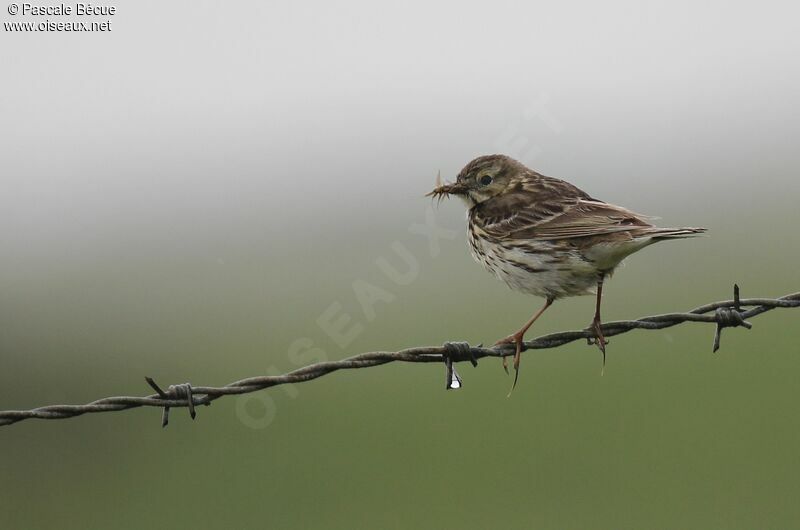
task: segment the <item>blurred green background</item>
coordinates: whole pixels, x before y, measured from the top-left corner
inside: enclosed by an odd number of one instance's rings
[[[686,309],[730,297],[737,281],[744,296],[778,296],[800,290],[797,198],[800,192],[798,40],[791,6],[725,6],[605,4],[463,6],[455,13],[447,2],[383,9],[357,2],[333,6],[246,2],[232,11],[210,2],[143,3],[121,9],[111,35],[0,34],[8,97],[3,100],[0,295],[0,410],[150,393],[143,376],[168,384],[220,385],[249,376],[298,368],[292,345],[313,344],[315,356],[338,360],[352,354],[461,340],[489,343],[516,329],[542,302],[510,291],[474,264],[467,250],[463,206],[449,201],[435,208],[424,198],[438,169],[449,179],[473,156],[501,150],[548,174],[568,179],[599,198],[661,217],[662,226],[707,226],[710,237],[659,244],[631,257],[607,285],[603,318],[613,320]],[[800,311],[778,310],[753,319],[753,330],[726,330],[719,353],[711,354],[713,326],[696,324],[613,337],[604,376],[598,351],[582,343],[524,354],[519,388],[506,399],[511,381],[496,359],[459,367],[465,388],[445,393],[443,366],[400,364],[336,373],[306,384],[217,401],[191,421],[185,410],[174,410],[168,429],[160,429],[160,410],[142,409],[55,421],[32,420],[0,429],[0,528],[334,528],[739,529],[800,527],[800,419],[797,413]],[[530,336],[588,325],[594,301],[586,297],[560,301],[533,327]],[[359,333],[342,348],[317,322],[331,305],[350,316]],[[385,276],[378,263],[381,258],[403,271],[398,245],[414,258],[416,273],[402,286]],[[369,282],[391,299],[366,313],[354,293],[353,282]],[[449,234],[435,248],[415,229],[428,215]]]

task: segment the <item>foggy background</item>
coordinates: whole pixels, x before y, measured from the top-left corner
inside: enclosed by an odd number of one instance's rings
[[[117,2],[110,33],[0,33],[0,249],[0,410],[85,402],[109,395],[147,395],[146,374],[163,384],[221,385],[252,375],[287,372],[302,364],[294,348],[300,339],[324,359],[457,340],[490,343],[518,328],[542,301],[511,292],[472,261],[466,248],[464,206],[454,200],[435,207],[423,195],[432,188],[437,170],[451,180],[471,158],[505,152],[543,173],[571,181],[594,196],[660,218],[659,225],[709,227],[709,237],[657,245],[631,257],[603,292],[605,321],[675,311],[730,297],[734,281],[746,296],[777,296],[797,291],[800,104],[798,9],[793,3],[457,2],[140,2]],[[145,409],[52,422],[33,420],[0,429],[0,526],[10,528],[160,528],[178,525],[298,528],[788,528],[798,520],[800,423],[797,412],[798,316],[788,309],[758,317],[752,330],[727,330],[719,354],[711,355],[712,326],[696,324],[613,337],[603,377],[598,352],[582,343],[525,354],[515,395],[497,360],[460,368],[466,388],[445,393],[442,367],[394,365],[327,376],[311,383],[216,401],[191,423],[185,410],[173,410],[170,426],[161,431],[159,410]],[[590,297],[559,301],[532,329],[528,336],[587,326],[594,306]],[[342,346],[317,321],[332,305],[359,332]],[[381,258],[404,271],[398,244],[413,257],[416,272],[402,286],[381,272]],[[387,298],[366,312],[354,293],[353,282],[378,286]],[[427,217],[448,234],[433,248],[419,230]],[[2,22],[62,18],[10,16],[3,6]]]

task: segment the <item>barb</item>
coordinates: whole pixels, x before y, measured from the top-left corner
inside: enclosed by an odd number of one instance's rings
[[[463,342],[449,342],[440,347],[415,347],[393,352],[380,351],[364,353],[343,360],[317,363],[277,376],[257,376],[234,382],[222,387],[193,386],[188,383],[169,386],[167,391],[162,390],[152,378],[146,377],[146,381],[157,393],[143,397],[125,396],[104,398],[84,405],[55,405],[26,410],[0,411],[0,426],[8,425],[31,418],[48,419],[64,419],[91,413],[118,411],[145,406],[162,408],[162,426],[167,426],[170,408],[187,407],[194,420],[196,407],[209,404],[223,396],[245,394],[284,384],[306,382],[339,370],[365,368],[395,362],[424,363],[445,363],[447,371],[446,388],[458,388],[462,382],[451,365],[456,362],[469,362],[476,366],[479,358],[512,356],[515,352],[515,345],[504,345],[488,348],[478,345],[473,347]],[[684,313],[671,313],[644,317],[635,320],[615,321],[602,324],[605,337],[619,335],[636,329],[659,330],[687,322],[712,323],[716,325],[712,351],[718,350],[722,328],[740,326],[749,329],[753,326],[745,320],[774,309],[800,307],[800,292],[787,295],[776,299],[764,298],[740,299],[738,286],[734,286],[734,299],[706,304]],[[575,341],[594,337],[592,330],[586,329],[561,332],[541,336],[525,343],[524,350],[554,348]]]

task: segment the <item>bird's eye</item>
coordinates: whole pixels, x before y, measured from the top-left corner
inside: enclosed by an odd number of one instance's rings
[[[480,178],[480,184],[484,186],[491,184],[492,180],[493,180],[491,176],[487,175],[485,175]]]

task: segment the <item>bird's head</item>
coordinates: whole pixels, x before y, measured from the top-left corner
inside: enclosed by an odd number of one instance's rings
[[[451,195],[456,195],[463,199],[470,208],[505,192],[513,181],[513,177],[525,171],[525,167],[514,159],[504,155],[485,155],[477,158],[468,163],[459,173],[455,182],[444,184],[437,182],[437,187],[427,195],[440,200]]]

